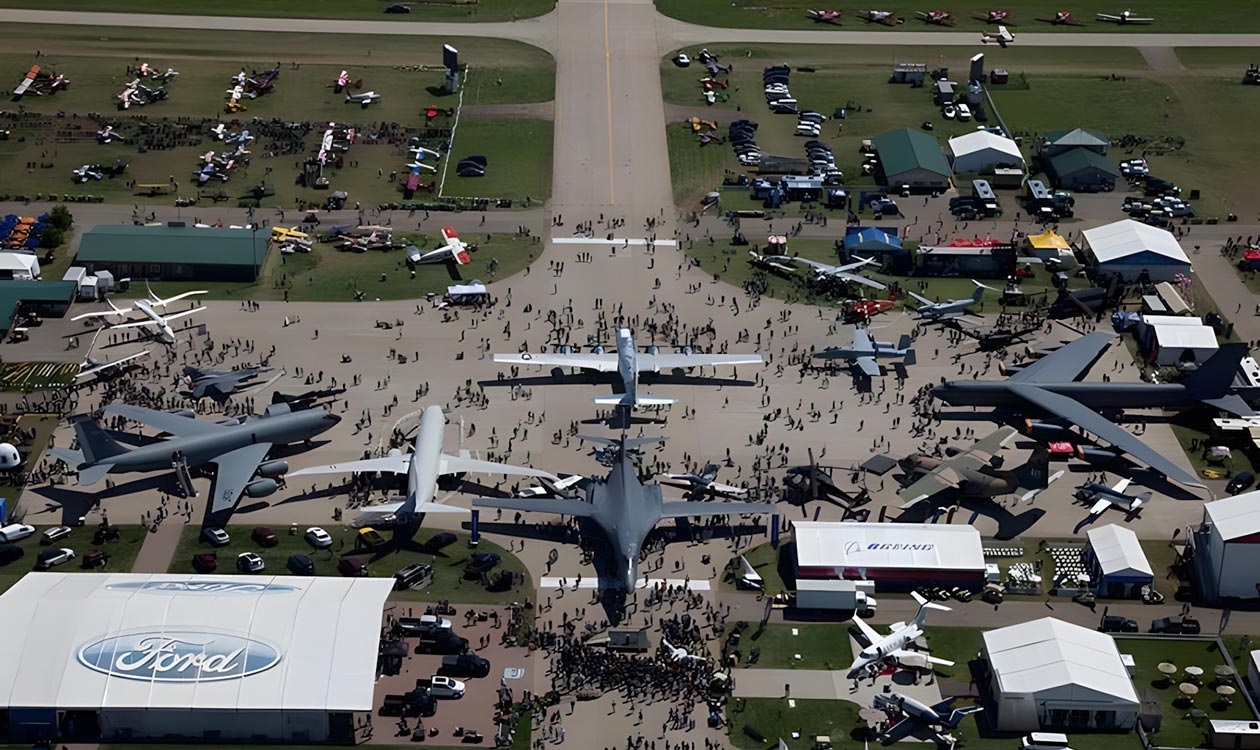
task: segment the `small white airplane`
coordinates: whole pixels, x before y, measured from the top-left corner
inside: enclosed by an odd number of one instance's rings
[[[1125,491],[1132,481],[1128,478],[1123,478],[1111,487],[1095,482],[1088,482],[1077,489],[1074,494],[1075,498],[1082,503],[1094,502],[1089,511],[1089,515],[1099,515],[1110,507],[1115,507],[1123,510],[1127,513],[1134,513],[1152,497],[1153,493],[1148,491],[1135,496],[1128,495]]]
[[[582,480],[587,478],[583,475],[570,475],[553,482],[543,479],[540,485],[528,487],[517,492],[516,497],[559,497],[572,499],[570,489],[580,484]]]
[[[465,265],[471,262],[467,244],[462,241],[453,227],[447,226],[442,228],[442,234],[446,244],[434,250],[423,253],[412,245],[407,248],[408,259],[415,264],[442,263],[452,261],[457,265]]]
[[[123,109],[128,109],[134,101],[138,101],[137,96],[139,83],[139,79],[135,79],[124,87],[117,97],[120,101],[120,104]]]
[[[373,91],[368,91],[357,94],[347,94],[344,102],[351,103],[356,103],[360,104],[362,108],[366,109],[371,102],[381,98],[381,95]]]
[[[175,343],[175,332],[170,326],[171,321],[200,312],[204,308],[198,307],[181,312],[163,316],[156,311],[180,300],[197,295],[208,294],[206,290],[189,291],[166,299],[159,298],[149,289],[150,299],[137,299],[128,308],[120,308],[107,299],[106,301],[112,309],[108,311],[91,312],[72,317],[72,321],[90,318],[124,317],[133,312],[138,311],[146,317],[142,320],[109,325],[109,329],[136,328],[152,329],[151,332],[156,339],[171,346]]]
[[[1003,25],[999,25],[996,32],[982,32],[981,39],[982,43],[996,42],[1001,48],[1005,48],[1014,41],[1014,35]]]
[[[436,166],[427,164],[419,161],[414,161],[405,165],[410,169],[426,169],[432,172],[436,172],[437,170]]]
[[[662,638],[662,645],[669,653],[670,660],[675,662],[684,661],[692,661],[703,662],[707,661],[704,657],[690,654],[686,649],[680,647],[676,647],[669,643],[666,639]]]
[[[440,152],[420,146],[413,146],[408,149],[409,153],[413,154],[416,161],[423,161],[425,155],[431,155],[436,159],[440,159],[442,155]]]
[[[868,642],[852,663],[846,675],[850,678],[857,678],[873,669],[877,669],[886,661],[910,654],[905,648],[923,634],[923,625],[927,609],[950,611],[948,607],[928,601],[917,592],[911,592],[920,607],[910,623],[900,622],[892,624],[888,636],[882,636],[856,614],[852,619]],[[954,662],[927,656],[929,662],[946,666],[953,666]]]
[[[243,85],[239,84],[230,89],[226,90],[226,92],[229,96],[230,101],[234,102],[238,102],[244,94]]]
[[[709,366],[753,364],[764,364],[761,354],[706,354],[692,353],[689,348],[674,354],[660,353],[654,345],[644,355],[637,352],[630,328],[619,328],[616,333],[617,349],[615,353],[605,352],[601,346],[588,353],[574,353],[563,350],[555,353],[522,352],[510,354],[493,354],[493,361],[499,363],[555,367],[569,367],[602,373],[616,372],[621,380],[622,392],[611,396],[594,397],[593,402],[600,405],[630,407],[661,406],[675,403],[677,399],[652,396],[639,391],[639,374],[643,372],[658,373],[662,370],[686,369]]]
[[[873,259],[861,258],[856,262],[838,266],[831,265],[796,256],[772,255],[760,255],[756,252],[750,251],[754,264],[789,271],[796,270],[795,264],[800,263],[811,267],[815,270],[817,278],[829,277],[860,284],[881,290],[886,289],[886,285],[849,272],[877,262]]]
[[[671,486],[688,490],[688,495],[720,495],[736,497],[746,495],[746,489],[720,483],[715,480],[719,470],[719,464],[707,463],[700,472],[688,474],[665,474],[661,483]]]
[[[1146,24],[1153,23],[1155,19],[1152,17],[1141,17],[1135,16],[1131,10],[1127,9],[1118,14],[1096,13],[1097,20],[1102,21],[1116,23],[1120,25],[1129,24]]]

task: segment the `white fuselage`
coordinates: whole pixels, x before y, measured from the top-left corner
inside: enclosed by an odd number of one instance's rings
[[[441,461],[445,418],[441,408],[432,404],[424,410],[421,417],[408,472],[408,489],[407,500],[399,510],[399,514],[414,513],[417,507],[433,501],[437,491],[438,482],[441,472]]]
[[[152,321],[156,330],[155,337],[167,344],[175,344],[175,335],[173,330],[163,317],[154,310],[148,300],[140,299],[135,302],[135,308]]]
[[[622,380],[628,401],[632,404],[637,403],[638,370],[636,349],[631,331],[627,328],[619,328],[617,332],[618,364],[618,373]]]
[[[870,666],[883,661],[895,652],[902,650],[921,635],[922,631],[917,624],[911,623],[875,642],[861,651],[851,664],[848,676],[852,678],[857,677]]]

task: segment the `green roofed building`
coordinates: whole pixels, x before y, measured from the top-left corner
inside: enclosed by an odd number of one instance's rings
[[[1076,148],[1083,148],[1102,155],[1106,154],[1109,144],[1109,140],[1106,134],[1095,130],[1076,128],[1077,129],[1048,131],[1044,135],[1042,153],[1046,156],[1052,156]]]
[[[0,280],[0,336],[7,336],[20,315],[37,315],[41,317],[61,317],[66,313],[77,293],[77,284],[71,281],[5,280]]]
[[[107,269],[117,278],[195,281],[254,281],[266,257],[270,232],[264,229],[258,231],[219,227],[195,227],[176,222],[163,225],[138,226],[130,225],[98,225],[83,235],[76,257],[76,264],[84,266],[92,273]]]
[[[1120,177],[1120,170],[1110,158],[1086,147],[1077,147],[1049,156],[1041,154],[1041,165],[1056,188],[1067,190],[1091,192],[1114,189],[1116,182]]]
[[[872,142],[878,155],[885,184],[892,189],[904,186],[920,190],[948,190],[952,175],[952,171],[937,141],[933,136],[912,129],[901,129],[887,132],[873,138]]]

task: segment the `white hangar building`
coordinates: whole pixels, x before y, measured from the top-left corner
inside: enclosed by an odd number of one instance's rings
[[[1168,231],[1130,219],[1126,219],[1083,231],[1085,249],[1093,258],[1101,273],[1118,273],[1126,281],[1136,281],[1144,269],[1152,282],[1173,281],[1176,274],[1189,275],[1192,270],[1190,260],[1176,238]]]
[[[1136,724],[1140,703],[1112,636],[1048,617],[983,633],[983,657],[989,664],[992,695],[996,705],[987,715],[998,730],[1020,732],[1039,731],[1132,729]]]
[[[372,711],[383,606],[393,579],[47,573],[26,575],[0,597],[0,633],[9,656],[0,661],[0,711],[13,743],[40,740],[124,743],[132,741],[264,742],[354,742],[353,713]]]
[[[1254,491],[1205,503],[1203,523],[1194,534],[1196,573],[1206,578],[1201,589],[1207,599],[1229,598],[1254,599],[1260,598],[1260,491]]]
[[[954,173],[982,173],[991,172],[998,166],[1023,168],[1025,163],[1019,147],[1012,139],[987,131],[975,131],[947,140]]]

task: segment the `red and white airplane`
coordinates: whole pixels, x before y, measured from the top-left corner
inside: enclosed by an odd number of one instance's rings
[[[461,240],[453,227],[447,226],[442,228],[442,234],[446,244],[434,250],[422,253],[419,249],[413,246],[407,247],[408,259],[415,264],[423,264],[453,262],[457,265],[465,265],[471,262],[467,244]]]

